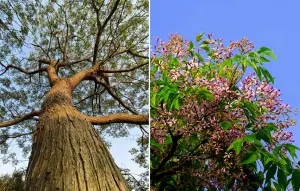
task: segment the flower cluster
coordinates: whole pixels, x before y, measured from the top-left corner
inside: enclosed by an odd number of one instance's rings
[[[245,168],[240,164],[241,158],[240,156],[236,156],[233,151],[227,152],[227,149],[235,139],[246,137],[250,131],[245,128],[249,122],[248,116],[241,105],[246,102],[256,105],[258,114],[252,125],[252,130],[258,131],[267,127],[269,123],[273,123],[279,130],[272,134],[272,144],[265,146],[271,149],[280,142],[292,142],[290,132],[284,132],[286,128],[295,124],[295,120],[290,117],[291,107],[280,100],[281,93],[265,81],[259,81],[258,77],[253,73],[245,77],[238,83],[232,74],[232,68],[222,68],[223,72],[227,72],[231,75],[225,76],[220,74],[219,70],[210,70],[218,63],[232,57],[238,50],[241,55],[249,53],[254,46],[251,42],[244,38],[236,42],[231,42],[229,46],[225,47],[221,39],[213,40],[212,35],[208,35],[208,39],[204,42],[212,47],[210,54],[211,65],[207,68],[207,63],[202,62],[195,56],[188,54],[190,42],[185,41],[179,35],[175,34],[170,36],[169,42],[164,42],[158,39],[152,59],[152,64],[160,69],[152,76],[152,80],[159,80],[163,71],[169,71],[168,75],[169,83],[181,83],[178,92],[183,95],[182,101],[178,110],[174,109],[168,112],[164,102],[154,109],[156,114],[151,119],[151,138],[163,146],[165,150],[171,150],[169,144],[164,144],[169,136],[178,136],[182,142],[187,141],[186,148],[177,149],[173,154],[175,156],[179,155],[179,160],[186,164],[190,161],[197,161],[201,164],[203,168],[185,167],[175,173],[181,173],[190,172],[191,175],[197,177],[202,180],[200,184],[205,187],[214,187],[221,189],[225,184],[228,177],[244,182],[249,174]],[[248,143],[244,143],[241,152],[241,156],[252,146]],[[159,149],[151,148],[152,156],[159,155],[164,156]],[[239,77],[243,75],[244,71],[236,66],[232,66]],[[212,97],[209,99],[202,95],[200,90],[207,90]],[[201,93],[195,94],[188,93],[192,90],[197,90]],[[153,87],[152,91],[158,91],[161,85]],[[193,48],[196,53],[201,50]],[[214,77],[207,77],[208,74]]]

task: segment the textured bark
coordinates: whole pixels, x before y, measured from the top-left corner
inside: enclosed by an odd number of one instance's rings
[[[71,96],[72,89],[69,79],[58,79],[46,96],[42,109],[40,117],[40,121],[37,127],[33,140],[33,147],[27,171],[25,191],[50,191],[54,190],[73,191],[125,191],[129,190],[126,182],[122,176],[112,157],[101,139],[91,124],[86,118],[86,116],[81,113],[73,106]]]

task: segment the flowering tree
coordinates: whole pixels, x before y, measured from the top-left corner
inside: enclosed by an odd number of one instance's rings
[[[172,34],[169,38],[169,43],[158,39],[152,56],[151,85],[151,185],[152,189],[165,190],[183,189],[194,190],[257,190],[261,187],[265,190],[286,190],[291,187],[295,190],[299,190],[300,169],[295,159],[298,148],[292,144],[292,133],[285,130],[290,126],[295,125],[295,120],[291,117],[293,113],[290,105],[284,104],[280,98],[281,92],[273,87],[274,79],[264,67],[263,63],[268,62],[270,58],[277,59],[270,49],[263,47],[258,50],[253,51],[254,45],[245,38],[235,42],[231,42],[227,47],[222,43],[222,39],[213,39],[211,34],[203,41],[203,33],[196,36],[196,43],[186,41],[181,36]],[[253,68],[255,72],[248,74],[247,66]]]

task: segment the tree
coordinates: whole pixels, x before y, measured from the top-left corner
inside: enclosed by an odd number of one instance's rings
[[[104,132],[117,137],[126,136],[129,128],[138,126],[141,130],[143,136],[137,141],[140,147],[146,147],[148,133],[143,125],[148,124],[147,106],[148,70],[148,0],[118,0],[106,1],[102,0],[34,1],[26,1],[0,1],[0,42],[0,96],[1,100],[0,107],[0,134],[1,152],[9,154],[9,139],[16,139],[20,147],[24,150],[25,154],[31,152],[28,169],[26,173],[25,190],[129,190],[128,186],[119,169],[114,162],[106,146],[99,135]],[[134,153],[135,158],[141,155],[147,157],[146,152],[141,149]],[[140,165],[147,166],[144,160],[140,160]],[[10,153],[9,157],[13,158],[14,154]]]
[[[23,170],[18,170],[20,171],[16,171],[11,175],[1,175],[0,178],[0,191],[22,191],[25,183],[24,180],[25,176],[25,171]]]
[[[280,99],[281,92],[273,87],[274,79],[264,66],[264,62],[270,62],[270,58],[277,59],[270,49],[263,47],[254,51],[252,43],[245,38],[235,42],[231,42],[226,48],[221,39],[213,39],[211,34],[208,34],[208,38],[203,40],[204,34],[197,34],[196,42],[187,41],[177,34],[170,35],[168,43],[158,39],[151,60],[151,115],[151,164],[151,186],[153,190],[258,190],[286,190],[291,187],[295,190],[299,190],[300,167],[296,160],[296,151],[300,148],[292,144],[292,133],[287,131],[287,127],[295,125],[295,121],[292,117],[292,108]],[[248,67],[255,71],[249,74]]]

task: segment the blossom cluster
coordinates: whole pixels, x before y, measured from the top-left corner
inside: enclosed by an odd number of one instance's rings
[[[206,140],[204,144],[200,144],[199,148],[196,148],[197,155],[185,155],[195,150],[190,143],[191,148],[183,150],[177,151],[177,154],[182,154],[186,157],[185,161],[204,161],[205,169],[189,169],[192,175],[202,179],[201,185],[208,187],[214,185],[218,185],[220,189],[226,183],[225,175],[243,181],[248,175],[239,163],[241,159],[231,151],[227,152],[227,149],[234,140],[247,136],[249,132],[245,128],[249,122],[245,112],[239,105],[245,101],[255,104],[260,112],[252,126],[257,131],[267,127],[268,123],[273,123],[279,130],[272,134],[273,143],[267,146],[270,150],[279,142],[292,142],[292,133],[285,131],[287,127],[295,125],[295,120],[289,116],[292,111],[290,106],[282,102],[280,91],[276,89],[265,81],[259,81],[258,77],[253,73],[245,77],[239,82],[232,82],[233,78],[220,75],[218,70],[207,71],[212,73],[213,78],[209,78],[200,72],[205,67],[205,63],[200,61],[195,57],[187,56],[189,43],[177,34],[170,36],[169,42],[164,42],[158,39],[152,59],[152,63],[156,63],[159,68],[158,72],[169,71],[169,75],[170,83],[176,83],[180,82],[180,93],[184,94],[183,102],[178,110],[167,111],[165,104],[161,104],[156,111],[157,115],[151,118],[151,137],[158,143],[163,145],[166,149],[170,146],[164,144],[168,136],[180,135],[184,139],[188,140],[191,135],[196,135],[200,142]],[[250,53],[254,45],[245,38],[235,42],[231,42],[229,46],[225,47],[221,39],[213,40],[209,34],[206,43],[211,45],[213,53],[209,59],[215,63],[223,61],[233,56],[238,51],[242,54]],[[189,89],[205,88],[211,93],[213,98],[209,100],[199,99],[199,95],[195,94],[188,94]],[[175,57],[178,62],[175,66],[170,67],[170,60]],[[245,153],[250,144],[245,143],[242,149],[241,154]],[[236,75],[243,75],[245,72],[236,67]],[[228,128],[224,128],[221,122],[227,122]],[[159,150],[151,149],[159,155]],[[223,70],[229,70],[226,66]],[[238,89],[232,89],[234,85]],[[196,52],[201,51],[197,48]],[[158,74],[155,78],[159,78]]]

